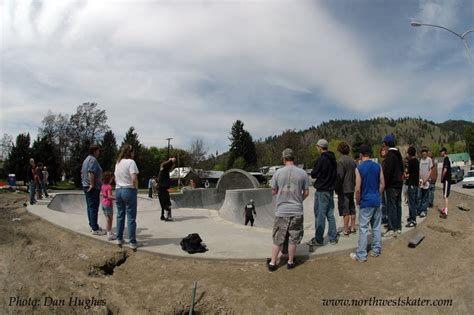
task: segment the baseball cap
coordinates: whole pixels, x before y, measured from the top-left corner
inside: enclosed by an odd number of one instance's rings
[[[386,142],[395,142],[395,138],[394,135],[390,133],[391,134],[387,134],[383,139],[384,144]]]
[[[372,153],[372,149],[371,149],[370,145],[366,144],[361,144],[359,148],[359,152],[363,155],[370,155]]]
[[[328,147],[328,141],[325,139],[319,139],[317,143],[317,146],[327,149]]]

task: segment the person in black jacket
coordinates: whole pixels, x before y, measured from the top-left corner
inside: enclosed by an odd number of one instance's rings
[[[168,190],[171,186],[170,181],[170,172],[177,158],[172,157],[166,161],[161,164],[158,179],[158,196],[161,207],[161,215],[160,219],[164,221],[172,221],[170,196]],[[165,217],[165,210],[167,215]]]
[[[403,183],[403,178],[404,168],[403,159],[399,151],[395,145],[395,137],[391,134],[387,134],[383,140],[383,145],[389,149],[383,165],[383,171],[385,180],[386,196],[386,205],[388,220],[388,230],[382,235],[386,237],[395,236],[395,233],[400,234],[402,221],[401,214],[401,199]]]
[[[322,246],[324,239],[325,222],[327,218],[329,227],[328,232],[329,242],[334,245],[338,242],[334,212],[334,192],[336,184],[337,174],[337,162],[334,153],[328,150],[328,142],[324,139],[320,139],[316,144],[321,155],[315,162],[311,173],[311,177],[316,179],[314,186],[316,189],[314,203],[315,227],[315,237],[307,243],[311,245]]]

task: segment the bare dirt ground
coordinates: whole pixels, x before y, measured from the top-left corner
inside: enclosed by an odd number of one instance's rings
[[[116,247],[81,236],[54,226],[28,213],[23,205],[26,194],[2,192],[0,196],[0,314],[7,314],[188,314],[191,302],[192,281],[198,281],[195,309],[195,314],[374,314],[378,313],[397,314],[473,314],[473,230],[474,198],[454,193],[450,199],[450,212],[447,220],[440,219],[436,210],[441,202],[439,195],[426,221],[414,231],[384,243],[382,255],[377,258],[370,257],[367,263],[352,262],[347,252],[305,261],[292,270],[287,270],[283,264],[275,273],[266,271],[265,262],[205,261],[197,259],[172,259],[142,252],[121,251]],[[427,236],[417,248],[407,248],[408,241],[417,231]],[[420,306],[424,299],[429,303],[444,304],[447,299],[449,306]],[[472,211],[461,211],[455,207],[461,203]]]

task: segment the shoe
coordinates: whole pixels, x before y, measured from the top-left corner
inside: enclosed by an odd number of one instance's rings
[[[416,214],[416,216],[420,216],[421,212],[419,211],[417,211]]]
[[[428,208],[433,208],[434,205],[432,204],[430,204],[429,203]]]
[[[401,232],[401,229],[399,229],[395,232],[398,234],[401,234],[402,230]]]
[[[167,222],[171,222],[174,220],[171,218],[165,218],[164,222],[165,221]]]
[[[357,229],[356,229],[351,226],[349,228],[349,233],[357,234],[355,233],[357,233]]]
[[[296,262],[294,261],[290,263],[289,261],[287,264],[287,268],[288,270],[293,269],[295,268],[296,264]]]
[[[97,230],[93,231],[92,232],[93,235],[105,235],[106,233],[106,231],[105,231],[99,227]]]
[[[410,221],[405,227],[409,228],[416,227],[417,223],[412,221]]]
[[[160,216],[160,220],[165,221],[166,221],[166,219],[163,215],[161,218]]]
[[[388,224],[389,223],[383,225],[384,228],[388,228]]]
[[[111,241],[116,240],[117,238],[116,234],[112,233],[110,234],[108,234],[108,240]]]
[[[422,217],[426,217],[427,213],[426,215],[426,212],[421,212],[419,216]]]
[[[348,237],[349,236],[351,232],[349,231],[342,231],[342,235],[345,235],[343,236]]]
[[[440,218],[447,219],[447,214],[443,213],[441,213],[440,216]]]
[[[350,253],[350,258],[356,261],[361,262],[366,262],[366,260],[359,259],[357,255],[355,254],[357,253]]]
[[[380,255],[380,253],[378,253],[371,251],[370,254],[372,257],[379,257]]]
[[[134,243],[129,243],[129,247],[134,250],[135,250],[140,247],[142,247],[142,244],[138,242]]]
[[[334,239],[336,240],[330,240],[330,242],[328,242],[332,245],[336,245],[338,243],[338,239]]]
[[[383,237],[391,237],[395,236],[395,232],[393,230],[389,230],[382,234]]]
[[[271,260],[270,258],[267,258],[267,268],[269,272],[273,272],[277,270],[277,266],[276,265],[272,265],[270,264]]]
[[[312,246],[322,246],[325,244],[321,242],[321,243],[315,240],[317,239],[313,238],[311,240],[307,242],[307,245]]]
[[[115,240],[117,241],[117,244],[120,248],[123,244],[123,240],[119,239]]]

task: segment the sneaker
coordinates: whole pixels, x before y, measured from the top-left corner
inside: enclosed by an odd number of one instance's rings
[[[332,245],[336,245],[338,243],[338,239],[334,239],[336,240],[330,240],[330,242],[328,242]]]
[[[426,212],[421,212],[419,216],[422,217],[426,217],[427,213],[426,215]]]
[[[165,221],[167,222],[171,222],[174,220],[171,218],[165,218]]]
[[[135,250],[140,247],[142,247],[142,244],[137,242],[135,243],[129,243],[129,247],[134,250]]]
[[[270,264],[271,260],[270,258],[267,258],[267,268],[269,272],[273,272],[277,270],[277,266],[276,265],[272,265]]]
[[[383,237],[391,237],[395,236],[395,232],[393,230],[389,230],[382,234]]]
[[[399,229],[395,232],[398,234],[401,234],[402,233],[401,229]]]
[[[111,233],[106,236],[108,236],[108,240],[111,241],[116,240],[117,238],[116,234],[112,233]]]
[[[356,254],[357,253],[350,253],[350,258],[356,261],[361,262],[366,262],[366,260],[363,260],[359,258],[358,257]]]
[[[97,230],[93,231],[92,232],[93,235],[105,235],[106,233],[106,231],[105,231],[99,227]]]
[[[350,230],[348,231],[342,231],[342,235],[346,237],[348,237],[350,234],[351,233]]]
[[[288,262],[287,264],[287,268],[288,270],[293,269],[294,269],[296,265],[295,261],[291,262],[292,263]]]
[[[123,240],[119,239],[115,240],[117,241],[117,244],[120,248],[123,244]]]
[[[322,246],[325,244],[321,242],[321,243],[315,240],[317,239],[313,238],[311,240],[306,243],[310,246]]]
[[[409,228],[416,227],[417,223],[412,221],[410,221],[405,227]]]
[[[371,251],[370,254],[372,257],[379,257],[380,255],[380,253],[378,253]]]
[[[160,219],[161,221],[165,221],[167,219],[163,216],[161,216]]]

